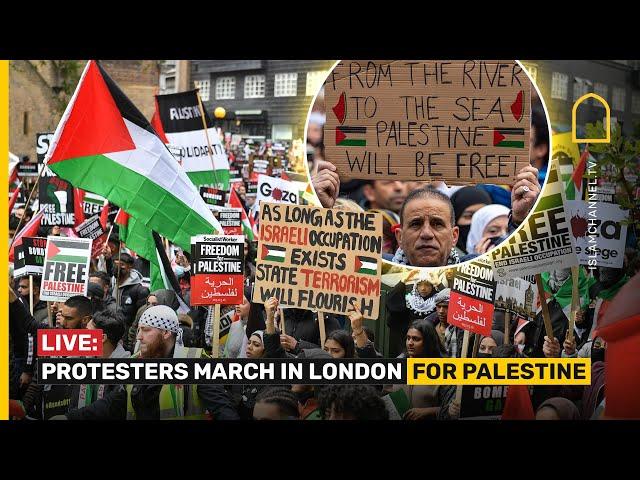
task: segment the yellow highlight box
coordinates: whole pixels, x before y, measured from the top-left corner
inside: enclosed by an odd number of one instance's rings
[[[443,358],[439,359],[417,358],[409,358],[407,365],[407,384],[412,385],[591,385],[591,358],[585,358]]]

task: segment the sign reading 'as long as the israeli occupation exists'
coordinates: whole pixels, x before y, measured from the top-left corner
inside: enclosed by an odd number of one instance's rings
[[[511,60],[345,61],[339,63],[325,82],[325,103],[327,107],[327,121],[324,127],[325,158],[335,164],[342,179],[444,180],[450,183],[485,183],[512,184],[519,170],[529,164],[530,99],[531,83],[525,71],[517,62]]]
[[[366,318],[378,318],[381,283],[382,219],[380,213],[348,211],[287,204],[278,204],[263,202],[260,209],[260,220],[261,230],[253,302],[263,303],[273,296],[278,298],[282,306],[341,314],[347,314],[354,300]]]

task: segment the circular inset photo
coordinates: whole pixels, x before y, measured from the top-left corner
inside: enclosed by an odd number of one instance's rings
[[[314,190],[322,207],[379,212],[383,219],[383,260],[409,267],[444,267],[470,260],[488,252],[506,240],[534,209],[545,181],[549,159],[550,131],[547,111],[539,92],[521,63],[515,60],[343,60],[336,63],[311,106],[307,121],[307,160]]]

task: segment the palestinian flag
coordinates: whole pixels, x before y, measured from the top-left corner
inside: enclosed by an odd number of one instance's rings
[[[354,269],[355,273],[375,275],[377,274],[378,261],[374,258],[362,256],[356,256]]]
[[[524,139],[524,128],[494,128],[494,134],[493,145],[498,147],[511,148],[524,148],[525,144]],[[522,139],[518,138],[522,136]]]
[[[9,253],[9,262],[14,262],[14,249],[22,244],[24,237],[38,237],[38,232],[41,226],[41,221],[44,215],[44,211],[41,210],[33,215],[32,219],[18,232],[14,236],[10,246]]]
[[[366,138],[363,137],[366,133],[366,126],[336,126],[335,135],[336,146],[359,146],[363,147],[366,146]]]
[[[226,153],[211,119],[205,109],[204,113],[205,119],[203,120],[196,90],[173,94],[156,96],[156,111],[152,120],[152,124],[161,139],[180,153],[175,155],[194,185],[213,185],[224,190],[228,190],[229,180],[229,164]],[[204,128],[205,122],[207,126],[206,135]]]
[[[52,171],[75,186],[102,196],[124,209],[132,216],[152,230],[156,231],[184,249],[189,250],[191,237],[200,234],[221,233],[222,229],[200,196],[198,191],[141,113],[111,79],[96,61],[90,61],[85,68],[77,88],[57,128],[45,161]]]
[[[334,113],[340,124],[344,123],[346,116],[346,96],[345,92],[342,92],[336,105],[332,107]]]
[[[271,261],[283,263],[285,260],[286,252],[286,248],[270,245],[262,245],[261,259]]]
[[[241,217],[242,231],[249,241],[254,241],[254,236],[251,224],[244,208],[243,207],[236,190],[232,188],[230,195],[229,203],[231,208],[239,208],[241,211]]]
[[[583,187],[583,177],[586,169],[587,159],[589,157],[589,153],[586,147],[580,158],[580,160],[573,173],[570,180],[568,182],[566,190],[566,200],[581,200]]]
[[[80,242],[71,240],[54,238],[50,237],[46,254],[47,261],[52,262],[61,262],[86,264],[88,259],[91,255],[91,244],[87,242]]]

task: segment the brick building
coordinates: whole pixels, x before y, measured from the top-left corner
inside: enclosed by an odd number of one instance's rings
[[[62,98],[61,91],[64,78],[52,60],[19,60],[10,62],[9,81],[9,147],[11,152],[19,156],[27,155],[32,159],[36,159],[35,146],[35,137],[38,132],[54,132],[67,104]],[[105,60],[100,62],[107,72],[149,120],[152,116],[154,108],[154,94],[157,93],[159,73],[159,61],[120,60],[112,61]],[[78,61],[78,74],[84,67],[85,61]]]

